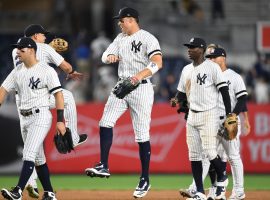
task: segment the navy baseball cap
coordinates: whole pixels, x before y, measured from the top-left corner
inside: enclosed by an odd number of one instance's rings
[[[40,33],[44,34],[45,35],[49,33],[49,31],[46,31],[41,25],[37,24],[33,24],[29,25],[29,26],[25,28],[24,32],[24,36],[26,37],[30,37],[35,34]]]
[[[19,38],[19,39],[16,44],[12,44],[12,46],[18,48],[18,49],[27,48],[34,48],[36,52],[37,48],[37,46],[35,41],[28,37],[23,37]]]
[[[186,43],[182,45],[189,47],[187,48],[194,48],[196,47],[203,48],[205,51],[206,47],[206,42],[201,38],[191,38],[189,43]]]
[[[213,49],[209,52],[210,53],[205,56],[207,58],[213,58],[220,57],[221,56],[226,57],[226,53],[224,49],[222,48],[215,48]]]
[[[138,11],[132,8],[128,7],[123,7],[125,8],[121,8],[118,15],[113,17],[113,19],[121,19],[127,17],[132,17],[137,19],[139,18],[139,14]]]

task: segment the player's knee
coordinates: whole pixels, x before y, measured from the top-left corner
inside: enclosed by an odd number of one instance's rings
[[[200,152],[196,152],[192,151],[194,152],[189,152],[189,160],[192,161],[200,161],[204,158],[202,158],[202,154]]]
[[[208,158],[210,159],[208,160],[212,160],[216,158],[217,156],[217,152],[213,149],[208,149],[204,151],[206,152],[204,153],[206,153]]]
[[[102,127],[109,128],[113,128],[115,124],[115,123],[103,120],[102,119],[99,123],[99,126]]]

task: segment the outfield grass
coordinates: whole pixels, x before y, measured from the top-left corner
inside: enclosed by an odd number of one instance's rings
[[[109,179],[103,178],[91,178],[84,175],[52,175],[51,178],[53,186],[57,190],[61,189],[74,190],[124,190],[133,189],[137,184],[139,179],[138,175],[112,175]],[[190,183],[193,176],[189,175],[169,174],[171,175],[151,175],[151,181],[152,189],[161,190],[176,190],[180,188],[186,188]],[[270,175],[245,175],[245,190],[270,190],[270,183],[269,185]],[[0,188],[4,187],[7,188],[14,186],[18,180],[18,176],[0,176]],[[205,188],[210,186],[209,178],[207,178],[205,184]],[[232,185],[232,179],[233,178],[229,177],[230,181],[228,188],[231,189]]]

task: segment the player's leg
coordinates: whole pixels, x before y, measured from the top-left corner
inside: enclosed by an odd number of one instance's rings
[[[37,183],[37,178],[38,178],[35,168],[34,168],[33,172],[28,181],[27,184],[26,190],[27,190],[29,196],[33,198],[39,198],[39,193]]]
[[[21,191],[23,191],[32,173],[35,166],[35,162],[40,146],[44,147],[43,146],[43,141],[49,130],[51,125],[51,118],[52,120],[51,114],[48,110],[44,109],[40,109],[40,112],[32,115],[28,117],[21,117],[22,123],[22,132],[24,142],[23,157],[23,164],[21,172],[18,183],[15,188],[10,191],[3,189],[2,192],[3,196],[8,199],[21,199]],[[44,131],[48,131],[45,134]],[[49,119],[50,121],[46,120]]]
[[[217,153],[217,133],[219,125],[219,117],[216,110],[212,109],[201,114],[199,112],[199,115],[203,115],[201,117],[201,123],[206,125],[200,130],[201,136],[203,149],[206,154],[207,154],[211,164],[213,165],[217,174],[217,182],[216,199],[221,199],[225,198],[226,188],[228,184],[228,179],[226,175],[224,174],[225,170],[220,157]],[[206,116],[208,117],[203,117]]]
[[[237,138],[231,141],[226,141],[224,138],[222,143],[226,152],[228,156],[229,162],[231,166],[232,175],[233,179],[233,187],[232,194],[230,198],[231,199],[243,199],[245,198],[244,187],[244,176],[243,163],[240,154],[240,142],[239,135]]]
[[[140,198],[145,196],[148,192],[151,187],[149,177],[149,169],[151,153],[150,136],[150,130],[151,114],[154,98],[154,93],[152,84],[146,83],[147,84],[142,84],[131,94],[127,98],[128,103],[129,103],[132,122],[135,135],[135,140],[139,146],[139,155],[141,163],[141,171],[140,180],[133,194],[134,198]]]
[[[48,166],[46,162],[46,159],[44,151],[43,143],[51,127],[52,117],[50,110],[40,109],[40,115],[35,116],[36,122],[32,125],[30,130],[28,131],[32,131],[32,136],[37,139],[34,139],[40,141],[41,145],[39,145],[35,161],[36,166],[35,167],[38,177],[42,185],[44,192],[42,199],[45,199],[56,200],[56,199],[52,185],[50,179],[50,174]]]
[[[110,149],[112,144],[113,136],[113,128],[116,122],[123,113],[127,110],[128,106],[125,100],[119,99],[113,94],[111,93],[105,106],[104,110],[103,115],[99,123],[100,129],[100,163],[99,163],[93,167],[87,168],[85,170],[86,174],[91,177],[109,177],[110,175],[108,162]]]
[[[64,115],[66,127],[68,127],[71,131],[73,143],[74,147],[85,142],[87,139],[87,134],[78,134],[77,125],[77,115],[76,104],[73,95],[70,91],[63,89],[64,105]],[[50,108],[55,108],[55,100],[54,95],[51,95],[50,98]]]
[[[195,181],[193,178],[193,180],[189,187],[187,188],[189,189],[181,189],[179,190],[180,194],[184,197],[194,197],[194,194],[195,196],[197,190]],[[204,182],[204,181],[208,173],[210,164],[209,160],[203,152],[202,167],[203,167],[202,178],[203,184]]]

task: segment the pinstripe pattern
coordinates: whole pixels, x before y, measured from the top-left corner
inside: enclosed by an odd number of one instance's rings
[[[43,142],[50,128],[51,124],[52,118],[51,114],[49,110],[49,90],[61,86],[59,79],[55,70],[43,62],[39,62],[30,68],[27,68],[22,64],[14,69],[8,76],[5,80],[2,85],[8,92],[15,88],[18,93],[20,101],[19,106],[18,104],[19,109],[32,109],[33,114],[29,116],[25,117],[20,114],[20,123],[22,136],[24,143],[23,160],[33,161],[36,165],[40,165],[46,163],[43,146]],[[54,93],[63,90],[60,88],[54,91]],[[37,107],[39,109],[39,113],[34,112]],[[32,80],[36,80],[34,84]]]
[[[186,93],[187,95],[190,106],[190,109],[198,111],[204,111],[212,109],[217,107],[218,89],[222,87],[227,85],[221,71],[220,67],[215,63],[209,60],[205,60],[203,63],[196,67],[194,67],[192,63],[184,67],[184,68],[181,74],[180,81],[178,87],[178,91]],[[201,78],[206,77],[204,80],[205,83],[200,83],[202,82],[198,79],[198,75],[200,79]],[[190,85],[190,91],[187,91],[186,85]],[[190,80],[190,84],[186,83]]]
[[[135,136],[135,142],[145,142],[150,140],[150,136],[149,132],[150,128],[151,114],[154,97],[153,87],[149,80],[144,84],[140,84],[138,88],[132,92],[123,99],[117,99],[112,92],[110,95],[104,109],[103,115],[100,121],[99,125],[103,127],[113,127],[121,115],[129,108],[130,110]],[[131,35],[120,33],[109,46],[103,54],[104,55],[114,54],[120,57],[118,72],[118,77],[128,77],[133,76],[144,69],[149,63],[152,56],[157,54],[161,54],[161,52],[158,40],[151,34],[144,30],[142,29]]]
[[[187,121],[187,142],[189,149],[189,157],[190,161],[198,161],[202,160],[202,151],[204,151],[210,161],[215,158],[217,154],[216,149],[216,137],[219,123],[218,106],[218,89],[222,87],[227,85],[224,78],[221,70],[219,66],[215,63],[209,60],[206,60],[198,66],[194,67],[192,63],[184,67],[180,79],[177,90],[181,92],[186,93],[189,104],[190,109]],[[196,113],[191,110],[200,111],[201,112]]]
[[[119,56],[121,60],[119,62],[118,69],[118,73],[119,77],[127,77],[132,76],[141,71],[149,64],[149,60],[153,55],[161,53],[159,44],[157,40],[153,35],[148,32],[144,30],[140,29],[140,30],[130,36],[125,34],[121,33],[117,36],[104,53],[108,55],[113,54]],[[138,45],[141,43],[140,50],[135,50],[134,46],[132,50],[132,43]]]
[[[240,154],[240,142],[241,126],[240,117],[238,117],[238,131],[236,139],[235,139],[231,141],[227,141],[224,139],[220,137],[218,137],[219,141],[218,148],[218,153],[221,157],[223,161],[227,161],[227,158],[229,161],[231,166],[233,179],[233,190],[238,194],[244,193],[244,178],[243,165],[242,160]],[[234,108],[237,102],[237,98],[241,97],[243,95],[248,95],[244,82],[241,76],[232,70],[230,69],[226,69],[223,73],[227,82],[229,87],[229,91],[231,102],[232,108]],[[225,110],[224,105],[221,104],[222,98],[220,93],[219,104],[219,113],[224,116],[225,114]],[[220,126],[222,126],[223,121],[220,121]]]

